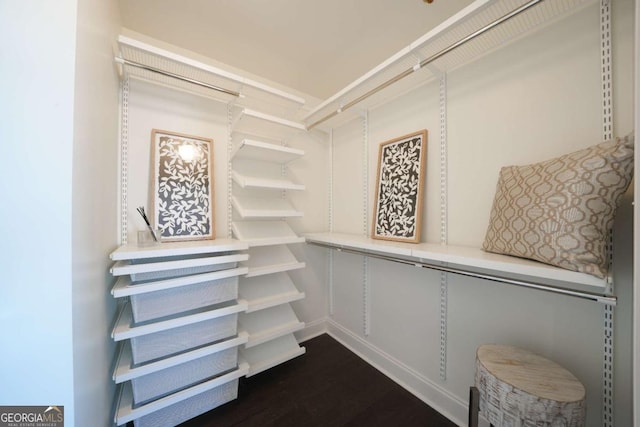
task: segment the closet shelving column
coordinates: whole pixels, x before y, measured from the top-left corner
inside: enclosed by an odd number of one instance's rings
[[[287,272],[305,267],[305,263],[297,261],[287,245],[304,242],[304,238],[297,237],[285,219],[304,215],[294,207],[286,197],[287,191],[303,191],[306,186],[289,180],[286,175],[286,164],[303,156],[304,151],[284,146],[282,140],[293,133],[302,131],[306,128],[301,124],[245,108],[238,111],[232,121],[232,135],[236,148],[232,155],[232,179],[234,183],[231,200],[235,213],[231,231],[235,237],[249,245],[249,259],[246,263],[249,272],[240,279],[239,296],[248,303],[247,311],[239,316],[239,329],[248,334],[248,341],[241,349],[241,358],[249,364],[248,377],[305,353],[305,348],[299,346],[293,334],[305,326],[297,317],[289,303],[304,298],[305,294],[297,289]]]
[[[177,424],[210,410],[237,397],[238,378],[245,375],[250,367],[245,363],[238,363],[238,347],[248,341],[246,333],[237,333],[237,316],[248,308],[245,302],[237,300],[239,276],[246,273],[249,269],[238,264],[248,259],[246,244],[230,239],[220,239],[211,241],[165,243],[141,248],[135,244],[123,245],[111,254],[113,265],[110,272],[118,278],[112,290],[113,297],[123,301],[111,337],[120,344],[113,379],[119,385],[115,421],[118,426],[133,421],[136,427]]]

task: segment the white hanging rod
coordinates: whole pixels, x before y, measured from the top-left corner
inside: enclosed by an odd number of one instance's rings
[[[333,111],[327,115],[308,126],[307,129],[311,129],[341,113],[380,91],[431,63],[455,49],[474,39],[484,33],[536,5],[545,0],[531,0],[531,1],[508,13],[471,34],[461,39],[422,61],[414,66],[409,68],[370,90],[364,94]]]
[[[474,272],[460,268],[444,266],[420,261],[415,261],[371,252],[364,250],[341,247],[323,243],[311,241],[307,241],[307,243],[321,247],[337,250],[339,252],[345,252],[398,263],[450,273],[502,283],[533,289],[575,297],[597,302],[607,305],[615,306],[617,303],[617,297],[610,295],[606,295],[584,291],[580,291],[533,282],[514,279],[497,275],[480,273]]]
[[[133,61],[118,57],[114,60],[118,63],[146,70],[147,71],[173,78],[193,84],[199,86],[236,97],[242,97],[242,94],[236,91],[229,90],[221,87],[202,82],[198,80],[187,77],[146,65]]]

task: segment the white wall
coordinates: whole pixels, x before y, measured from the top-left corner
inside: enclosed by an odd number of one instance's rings
[[[118,240],[117,221],[118,130],[119,80],[113,58],[113,46],[120,29],[119,13],[117,3],[97,0],[80,0],[78,6],[77,49],[73,163],[72,262],[73,284],[72,288],[75,426],[107,426],[112,424],[112,405],[115,389],[111,374],[115,346],[109,335],[115,312],[115,302],[109,291],[114,282],[108,271],[110,265],[108,254],[116,248]]]
[[[587,387],[588,426],[601,426],[602,364],[602,307],[595,303],[449,275],[448,293],[446,381],[439,378],[439,294],[440,273],[370,259],[365,266],[362,257],[346,254],[334,254],[332,332],[392,376],[461,425],[465,423],[468,388],[473,382],[475,349],[481,343],[500,342],[525,347],[549,357],[571,370]],[[485,233],[499,169],[503,165],[533,163],[594,144],[601,141],[600,43],[598,5],[590,6],[567,20],[508,46],[448,75],[448,235],[450,244],[480,246]],[[378,144],[386,140],[425,128],[429,131],[426,198],[422,241],[440,242],[438,84],[437,80],[368,112],[368,187],[363,187],[362,121],[357,120],[334,130],[334,179],[333,231],[362,234],[370,222]],[[625,254],[631,253],[629,199],[618,220],[615,267],[615,275],[620,302],[616,312],[616,424],[631,424],[631,345],[631,261]],[[632,1],[614,1],[615,133],[623,136],[633,127],[632,100]],[[369,306],[370,335],[364,336],[365,305]]]
[[[0,210],[0,246],[2,254],[0,258],[0,321],[4,326],[0,336],[2,346],[0,369],[0,405],[64,405],[67,425],[74,425],[72,322],[72,168],[75,60],[76,50],[76,0],[66,0],[54,2],[1,0],[0,5],[0,94],[0,136],[3,164],[0,170],[0,192],[2,203]]]

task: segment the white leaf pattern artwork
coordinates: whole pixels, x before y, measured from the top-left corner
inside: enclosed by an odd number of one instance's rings
[[[377,191],[372,238],[413,242],[417,242],[420,237],[420,230],[422,185],[426,152],[426,129],[413,134],[381,144],[379,154]]]
[[[170,241],[204,239],[215,239],[212,200],[213,192],[212,171],[213,167],[211,163],[212,157],[213,141],[209,139],[202,139],[154,130],[152,139],[154,154],[154,209],[153,217],[157,228],[161,229],[162,241]],[[189,150],[184,150],[185,145]]]

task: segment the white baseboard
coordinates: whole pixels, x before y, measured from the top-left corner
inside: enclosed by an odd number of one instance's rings
[[[468,402],[461,400],[457,397],[406,365],[364,340],[330,319],[326,319],[326,330],[328,334],[381,372],[453,422],[460,426],[466,426],[468,421]]]
[[[325,333],[327,333],[327,318],[322,318],[305,324],[305,328],[301,330],[294,333],[298,343],[303,343],[303,342],[316,337]]]

